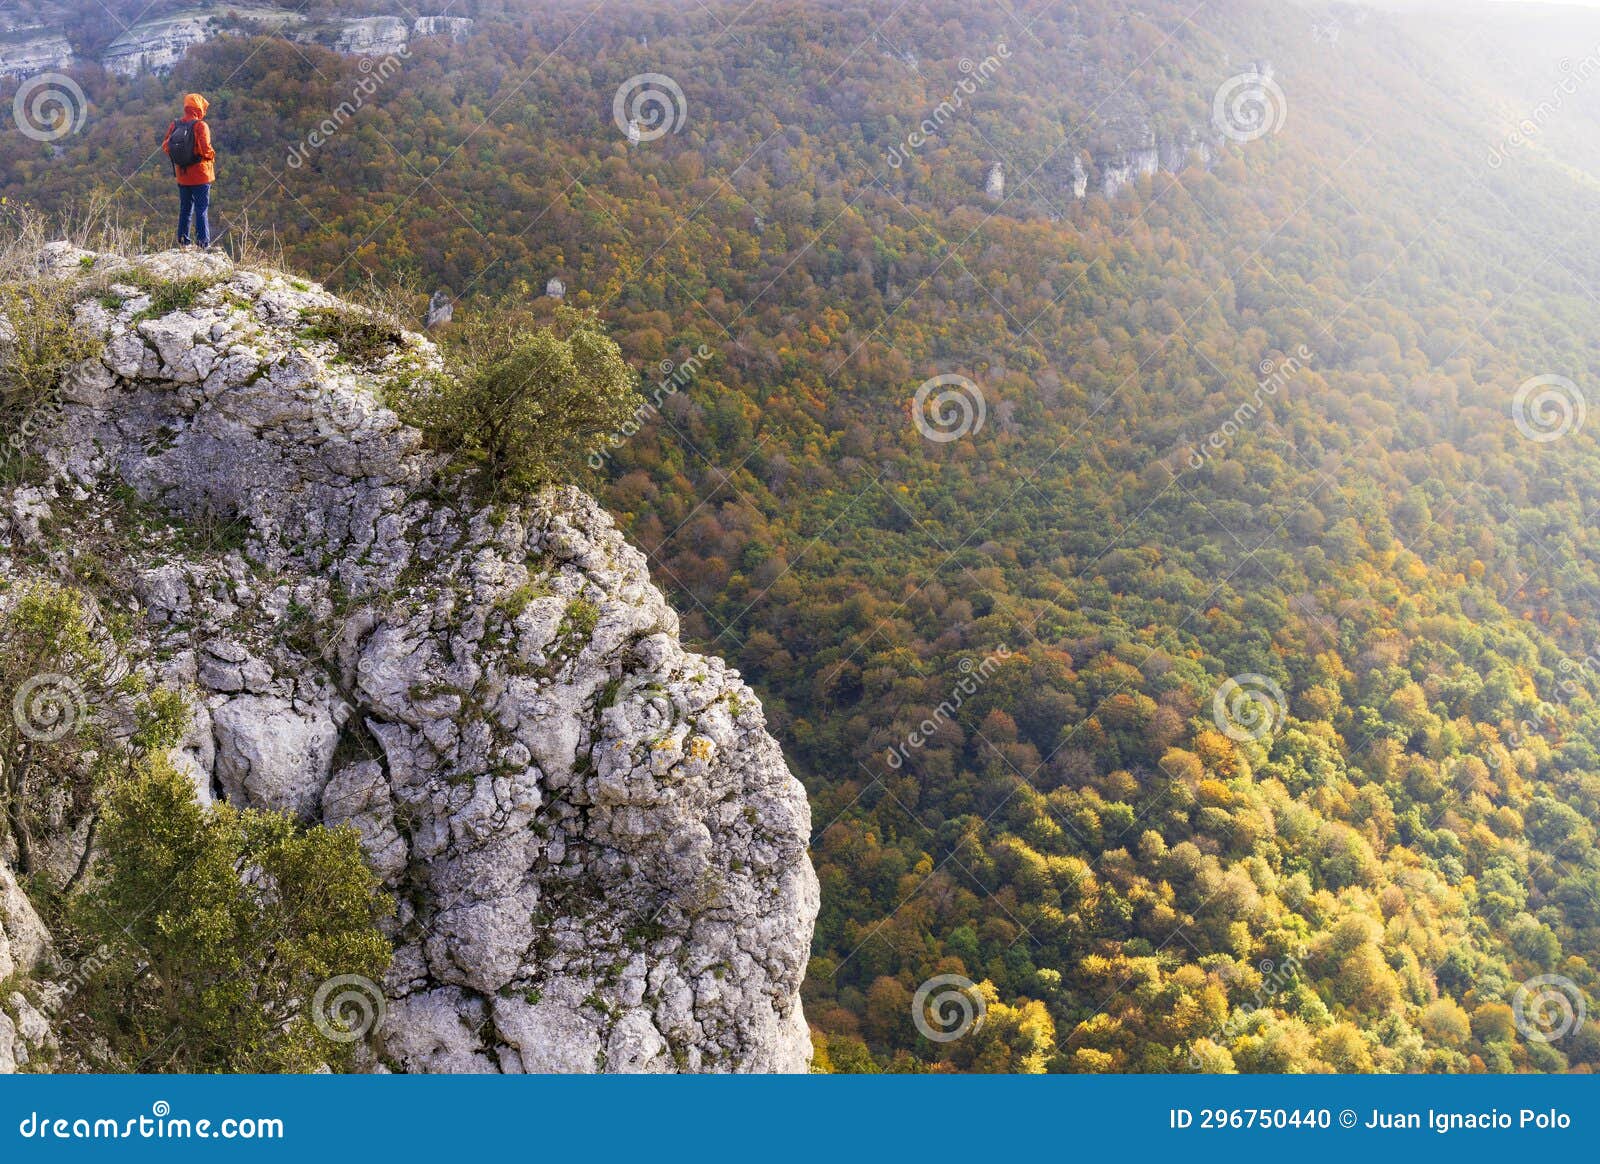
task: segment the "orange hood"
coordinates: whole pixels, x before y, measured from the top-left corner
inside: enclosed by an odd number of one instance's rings
[[[208,108],[208,102],[203,96],[197,93],[189,93],[184,96],[184,117],[198,120],[204,117]]]

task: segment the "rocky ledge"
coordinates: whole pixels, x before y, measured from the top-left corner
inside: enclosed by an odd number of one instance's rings
[[[811,1052],[798,994],[818,904],[805,796],[765,728],[761,704],[732,668],[680,645],[677,618],[650,581],[644,559],[589,496],[554,488],[517,505],[475,506],[383,401],[385,388],[438,362],[425,337],[397,334],[385,354],[347,353],[312,321],[349,308],[320,288],[274,271],[235,268],[220,256],[172,253],[128,260],[52,245],[42,264],[85,285],[76,324],[104,340],[102,352],[67,375],[39,446],[51,483],[0,488],[0,581],[65,575],[83,553],[120,563],[127,590],[100,596],[135,618],[129,665],[188,695],[194,718],[178,759],[200,798],[288,810],[307,822],[352,823],[397,905],[394,960],[370,1067],[404,1071],[804,1071]],[[49,966],[48,940],[1,864],[0,978]],[[154,311],[151,287],[186,287],[182,309]],[[23,1038],[0,1023],[0,1069]],[[58,861],[71,862],[79,833],[58,837]]]

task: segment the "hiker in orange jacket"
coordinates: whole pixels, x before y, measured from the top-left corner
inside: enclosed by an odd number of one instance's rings
[[[208,107],[206,99],[198,93],[190,93],[184,97],[184,117],[170,125],[162,146],[172,162],[180,194],[178,241],[180,246],[190,246],[190,223],[193,218],[196,240],[202,249],[208,248],[210,240],[208,216],[210,189],[215,179],[214,161],[216,156],[208,127],[204,120]]]

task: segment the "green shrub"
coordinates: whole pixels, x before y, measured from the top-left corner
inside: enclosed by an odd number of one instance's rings
[[[73,309],[77,296],[74,284],[58,280],[36,279],[26,284],[0,284],[0,314],[6,321],[0,328],[0,443],[0,458],[20,454],[41,417],[55,405],[58,384],[65,372],[74,365],[97,354],[99,338],[74,326]]]
[[[162,759],[151,758],[110,794],[105,813],[97,877],[74,901],[71,914],[83,948],[99,952],[95,972],[75,1000],[82,1052],[99,1068],[122,1071],[237,1072],[298,1072],[351,1066],[356,1041],[342,1036],[372,1033],[382,1012],[378,987],[392,953],[377,924],[393,907],[364,861],[355,829],[300,828],[285,814],[197,804],[190,782]],[[365,1015],[344,1008],[347,990],[359,991],[369,1009]]]
[[[96,786],[103,774],[104,740],[97,713],[110,692],[106,656],[94,638],[87,602],[75,589],[39,584],[23,589],[0,617],[0,694],[6,714],[0,715],[0,803],[4,809],[0,837],[8,837],[15,849],[17,870],[27,876],[36,870],[36,835],[74,826],[91,810]]]
[[[332,340],[338,347],[342,356],[354,363],[363,364],[375,363],[394,350],[403,340],[403,333],[394,322],[380,314],[353,307],[310,308],[302,312],[303,327],[302,334],[305,338]]]
[[[490,494],[513,494],[574,478],[581,470],[586,452],[600,438],[621,428],[640,403],[632,371],[594,313],[560,307],[552,324],[536,325],[514,316],[487,313],[453,333],[450,346],[451,370],[447,376],[411,385],[393,404],[406,420],[424,429],[433,444],[476,468]]]
[[[222,281],[218,276],[198,275],[169,279],[137,268],[125,275],[119,275],[118,279],[140,287],[150,296],[151,305],[140,313],[140,318],[156,318],[194,307],[202,293]]]

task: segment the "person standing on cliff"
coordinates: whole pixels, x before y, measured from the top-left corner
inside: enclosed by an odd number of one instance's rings
[[[204,120],[208,107],[206,99],[198,93],[188,93],[184,99],[184,117],[170,124],[162,147],[172,163],[180,195],[180,205],[177,234],[179,246],[186,247],[191,244],[190,227],[192,218],[195,239],[201,249],[208,249],[210,242],[208,214],[211,186],[215,179],[214,161],[216,156],[208,127]]]

